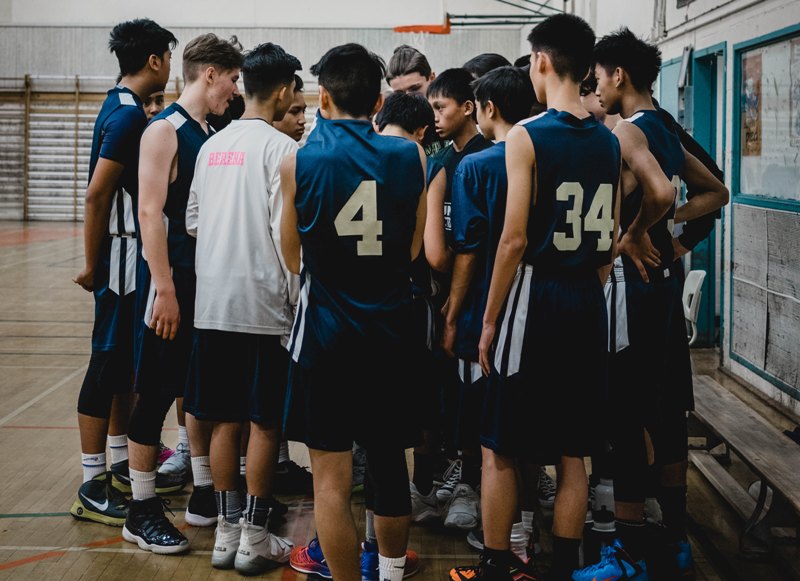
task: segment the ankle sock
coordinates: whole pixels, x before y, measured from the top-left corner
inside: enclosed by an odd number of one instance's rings
[[[212,481],[209,456],[197,456],[195,457],[191,457],[191,462],[193,477],[193,483],[195,487],[212,485]]]
[[[83,482],[91,481],[94,477],[106,472],[106,455],[104,451],[103,453],[91,454],[81,454],[83,473]]]
[[[128,443],[127,434],[108,436],[108,442],[112,464],[114,464],[128,460]]]
[[[245,514],[245,518],[248,523],[249,524],[261,527],[266,527],[270,510],[268,499],[264,497],[254,496],[248,494],[247,496]]]
[[[238,524],[242,514],[242,510],[241,501],[238,490],[220,491],[214,490],[218,514],[223,516],[226,522],[233,524]]]
[[[155,488],[156,474],[156,470],[148,471],[140,471],[130,468],[129,473],[131,482],[132,496],[134,500],[146,500],[156,496]]]

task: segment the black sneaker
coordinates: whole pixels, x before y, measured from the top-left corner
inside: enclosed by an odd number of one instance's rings
[[[193,490],[189,500],[185,515],[185,521],[192,526],[203,527],[216,526],[218,513],[213,487],[211,484],[205,486],[197,486]]]
[[[122,526],[126,523],[127,509],[127,501],[110,486],[111,476],[110,472],[105,472],[82,484],[78,492],[77,498],[71,507],[70,514],[76,519],[96,522],[112,526]]]
[[[130,495],[132,491],[129,472],[129,462],[127,459],[123,461],[111,464],[110,468],[111,476],[111,485],[118,491],[124,494]]]
[[[305,468],[300,466],[293,461],[288,460],[278,464],[275,472],[274,487],[274,492],[278,494],[295,495],[313,495],[313,483],[312,474]]]
[[[140,549],[159,554],[174,554],[184,552],[189,549],[189,543],[185,536],[181,533],[177,529],[165,515],[164,508],[167,502],[157,496],[144,500],[133,500],[130,505],[122,536],[126,541],[137,544]]]

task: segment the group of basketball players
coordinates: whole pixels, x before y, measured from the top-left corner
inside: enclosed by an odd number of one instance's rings
[[[185,520],[193,526],[216,526],[212,566],[254,575],[286,562],[299,571],[332,579],[397,581],[419,571],[419,558],[407,548],[411,522],[441,517],[445,525],[470,531],[469,544],[482,549],[479,565],[452,568],[450,579],[670,579],[692,576],[691,550],[686,538],[686,413],[692,406],[691,366],[681,304],[683,273],[680,257],[707,235],[729,195],[707,155],[698,161],[690,138],[650,97],[661,63],[659,50],[623,29],[599,39],[580,17],[564,14],[547,18],[530,32],[531,53],[513,64],[490,52],[436,75],[423,54],[404,44],[387,62],[357,43],[336,46],[309,69],[319,82],[319,112],[303,146],[305,110],[299,60],[271,42],[243,51],[237,40],[204,33],[183,49],[184,88],[177,100],[157,114],[145,102],[163,95],[177,38],[148,18],[116,25],[108,45],[120,63],[120,82],[110,90],[95,124],[85,211],[85,266],[74,282],[94,293],[96,307],[91,359],[78,401],[84,480],[71,511],[75,517],[123,527],[123,538],[153,553],[182,553],[190,543],[165,514],[162,494],[182,488],[189,466],[194,485]],[[613,480],[617,538],[594,559],[580,553],[590,489],[584,465],[587,456]],[[313,493],[316,537],[303,547],[275,534],[286,510],[273,493]],[[543,466],[556,466],[553,514],[551,567],[537,571],[534,512],[548,478]],[[366,533],[362,544],[351,510],[354,442],[366,451]],[[157,469],[164,418],[175,401],[184,418],[170,469]],[[313,477],[288,459],[287,439],[307,444]],[[656,523],[644,518],[646,497],[657,498],[663,517]],[[414,474],[409,478],[405,452],[414,447]],[[438,479],[442,457],[453,460]]]

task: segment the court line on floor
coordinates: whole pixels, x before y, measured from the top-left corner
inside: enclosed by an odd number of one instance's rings
[[[0,419],[0,426],[5,424],[37,403],[62,387],[80,374],[85,372],[87,365],[82,365],[74,371],[43,392],[33,398],[10,413]]]

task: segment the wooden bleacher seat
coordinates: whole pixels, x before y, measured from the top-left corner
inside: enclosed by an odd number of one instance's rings
[[[701,375],[694,377],[695,410],[690,416],[690,436],[705,436],[706,444],[689,452],[690,460],[738,513],[746,520],[740,535],[740,550],[746,554],[755,555],[767,553],[777,541],[787,536],[786,527],[794,530],[793,542],[800,542],[797,531],[800,527],[800,446],[709,376]],[[723,443],[727,449],[726,454],[733,453],[757,475],[761,482],[759,498],[753,499],[710,451]],[[772,499],[765,512],[768,489],[772,491]]]

